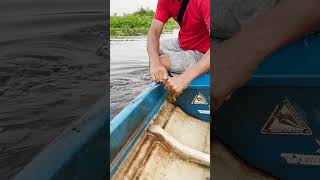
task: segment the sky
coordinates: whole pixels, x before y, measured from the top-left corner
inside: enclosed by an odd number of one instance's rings
[[[110,15],[114,15],[115,13],[118,15],[123,15],[124,13],[129,14],[127,13],[131,13],[137,10],[141,7],[146,8],[150,8],[148,9],[154,10],[156,9],[157,1],[158,0],[110,0]]]

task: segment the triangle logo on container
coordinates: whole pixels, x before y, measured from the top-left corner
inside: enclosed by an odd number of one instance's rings
[[[202,104],[207,105],[208,103],[205,98],[201,93],[200,93],[196,95],[191,103],[192,104]]]
[[[271,115],[267,121],[264,125],[261,131],[262,134],[266,134],[285,135],[311,135],[312,133],[311,129],[308,126],[304,121],[303,119],[297,112],[289,101],[289,100],[285,99],[275,107],[275,108]]]

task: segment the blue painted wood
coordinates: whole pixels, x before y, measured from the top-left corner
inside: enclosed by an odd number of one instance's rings
[[[105,97],[96,104],[96,105],[68,130],[67,130],[51,143],[24,168],[14,179],[19,180],[75,180],[98,179],[102,179],[106,177],[108,173],[107,151],[109,147],[108,140],[107,125],[109,121],[109,114],[107,111],[107,103]]]
[[[267,59],[259,68],[247,86],[241,89],[234,94],[230,100],[226,102],[220,110],[214,114],[214,133],[223,143],[229,147],[246,162],[281,179],[288,180],[311,179],[320,179],[320,158],[319,154],[320,144],[316,141],[320,139],[320,51],[320,35],[315,35],[306,39],[300,40],[277,52]],[[310,128],[313,134],[309,135],[297,135],[289,134],[285,135],[277,134],[263,134],[262,129],[276,107],[284,100],[289,101],[297,113]],[[310,163],[313,155],[313,163],[306,165],[301,162],[301,157],[308,157]],[[297,161],[299,163],[289,163],[288,160]],[[296,155],[289,157],[290,153]]]

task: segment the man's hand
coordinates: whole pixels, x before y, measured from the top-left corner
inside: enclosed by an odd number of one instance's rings
[[[213,56],[213,71],[211,79],[211,83],[212,87],[211,95],[212,102],[211,106],[215,112],[223,103],[223,102],[229,99],[235,90],[239,88],[245,84],[250,78],[252,74],[256,69],[259,63],[263,60],[259,55],[259,54],[253,51],[251,52],[251,56],[246,56],[240,48],[237,48],[230,43],[231,41],[227,41],[222,44],[222,47],[216,47]]]
[[[166,83],[168,79],[168,75],[167,70],[165,67],[160,64],[158,65],[150,65],[150,74],[151,80],[156,82],[158,83],[160,82],[165,84]]]
[[[184,90],[187,88],[189,84],[192,80],[185,74],[181,74],[168,79],[166,83],[165,84],[165,89],[171,94],[175,96],[176,96],[180,95],[183,91]]]

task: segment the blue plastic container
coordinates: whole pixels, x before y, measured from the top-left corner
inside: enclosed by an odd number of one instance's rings
[[[237,91],[228,102],[227,101],[214,116],[214,133],[222,142],[233,150],[241,158],[249,164],[270,174],[281,179],[295,180],[296,179],[320,179],[320,35],[313,35],[300,40],[275,53],[270,57],[260,66],[255,74],[245,87]]]
[[[176,103],[183,111],[192,116],[201,120],[205,121],[209,121],[210,119],[210,75],[211,74],[207,73],[192,81],[189,86],[181,95],[177,97],[177,101]]]

